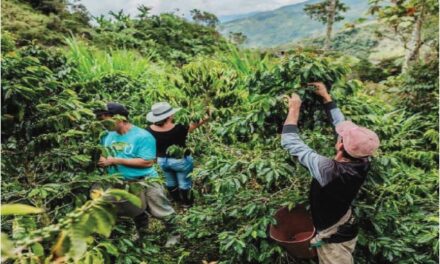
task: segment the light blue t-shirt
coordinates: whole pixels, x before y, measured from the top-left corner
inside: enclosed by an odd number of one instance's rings
[[[111,155],[114,157],[129,159],[136,158],[141,158],[147,160],[152,160],[156,158],[156,142],[154,137],[148,131],[133,125],[131,129],[125,134],[121,135],[113,131],[110,132],[101,139],[101,144],[110,150]],[[107,167],[107,172],[111,174],[120,173],[124,179],[129,180],[145,176],[152,177],[159,176],[153,167],[145,168],[130,167],[122,165],[113,166]]]

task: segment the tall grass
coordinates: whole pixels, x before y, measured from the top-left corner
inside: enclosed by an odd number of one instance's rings
[[[266,70],[270,69],[275,65],[274,60],[270,60],[270,57],[266,54],[260,54],[259,52],[250,50],[242,50],[233,45],[229,45],[229,52],[222,53],[220,56],[221,61],[225,63],[243,75],[247,76],[253,73],[258,70]]]
[[[76,66],[76,72],[77,76],[80,81],[85,81],[100,77],[106,74],[108,74],[120,72],[136,78],[148,77],[152,74],[161,74],[163,67],[159,67],[150,60],[150,57],[146,57],[142,56],[137,52],[129,50],[109,50],[108,52],[99,50],[73,38],[69,38],[65,40],[69,48],[66,55],[69,61],[73,62]]]

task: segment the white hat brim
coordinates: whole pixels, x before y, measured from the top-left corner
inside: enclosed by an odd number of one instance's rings
[[[171,111],[161,115],[156,116],[152,113],[154,112],[149,112],[146,117],[147,121],[153,123],[155,123],[163,120],[173,115],[180,110],[182,109],[180,108],[173,108]]]

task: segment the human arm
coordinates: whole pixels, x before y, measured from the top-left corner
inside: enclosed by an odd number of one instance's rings
[[[332,166],[332,160],[318,154],[301,140],[297,124],[301,103],[301,101],[298,95],[294,94],[289,100],[289,111],[282,131],[281,142],[282,147],[288,151],[290,155],[297,157],[300,163],[308,169],[311,174],[320,184],[322,186],[326,185],[331,179],[327,178],[328,173],[323,173],[322,171]]]
[[[331,121],[331,122],[334,127],[345,120],[345,118],[343,114],[339,108],[336,105],[331,96],[328,92],[326,86],[321,82],[314,82],[308,84],[316,87],[315,93],[322,98],[324,104],[324,108],[327,115]]]
[[[190,123],[188,130],[189,134],[190,133],[202,125],[206,123],[210,119],[211,113],[209,109],[208,108],[207,115],[205,117],[197,122],[193,123]]]
[[[106,167],[116,165],[121,165],[129,167],[142,168],[146,168],[151,167],[154,165],[156,158],[156,143],[155,139],[150,133],[144,134],[138,137],[133,145],[133,149],[131,157],[129,158],[114,157],[110,156],[106,158],[100,157],[98,165],[102,167]]]
[[[296,127],[299,117],[299,113],[302,101],[301,103],[301,101],[300,97],[296,94],[294,93],[289,99],[288,114],[286,119],[284,125],[295,125]]]
[[[132,158],[128,159],[124,158],[108,157],[107,158],[101,157],[99,162],[98,165],[102,167],[112,166],[113,165],[122,165],[130,167],[143,168],[147,168],[153,166],[153,165],[155,161],[153,160],[147,160],[140,158]]]

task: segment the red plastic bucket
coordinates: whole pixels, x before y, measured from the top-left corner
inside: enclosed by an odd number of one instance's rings
[[[285,248],[290,255],[299,258],[314,258],[317,254],[315,249],[310,249],[310,242],[315,234],[315,229],[313,225],[312,218],[306,210],[304,206],[300,205],[290,211],[289,211],[287,207],[283,207],[276,212],[275,217],[277,224],[275,225],[270,225],[269,231],[270,237],[280,245]]]

